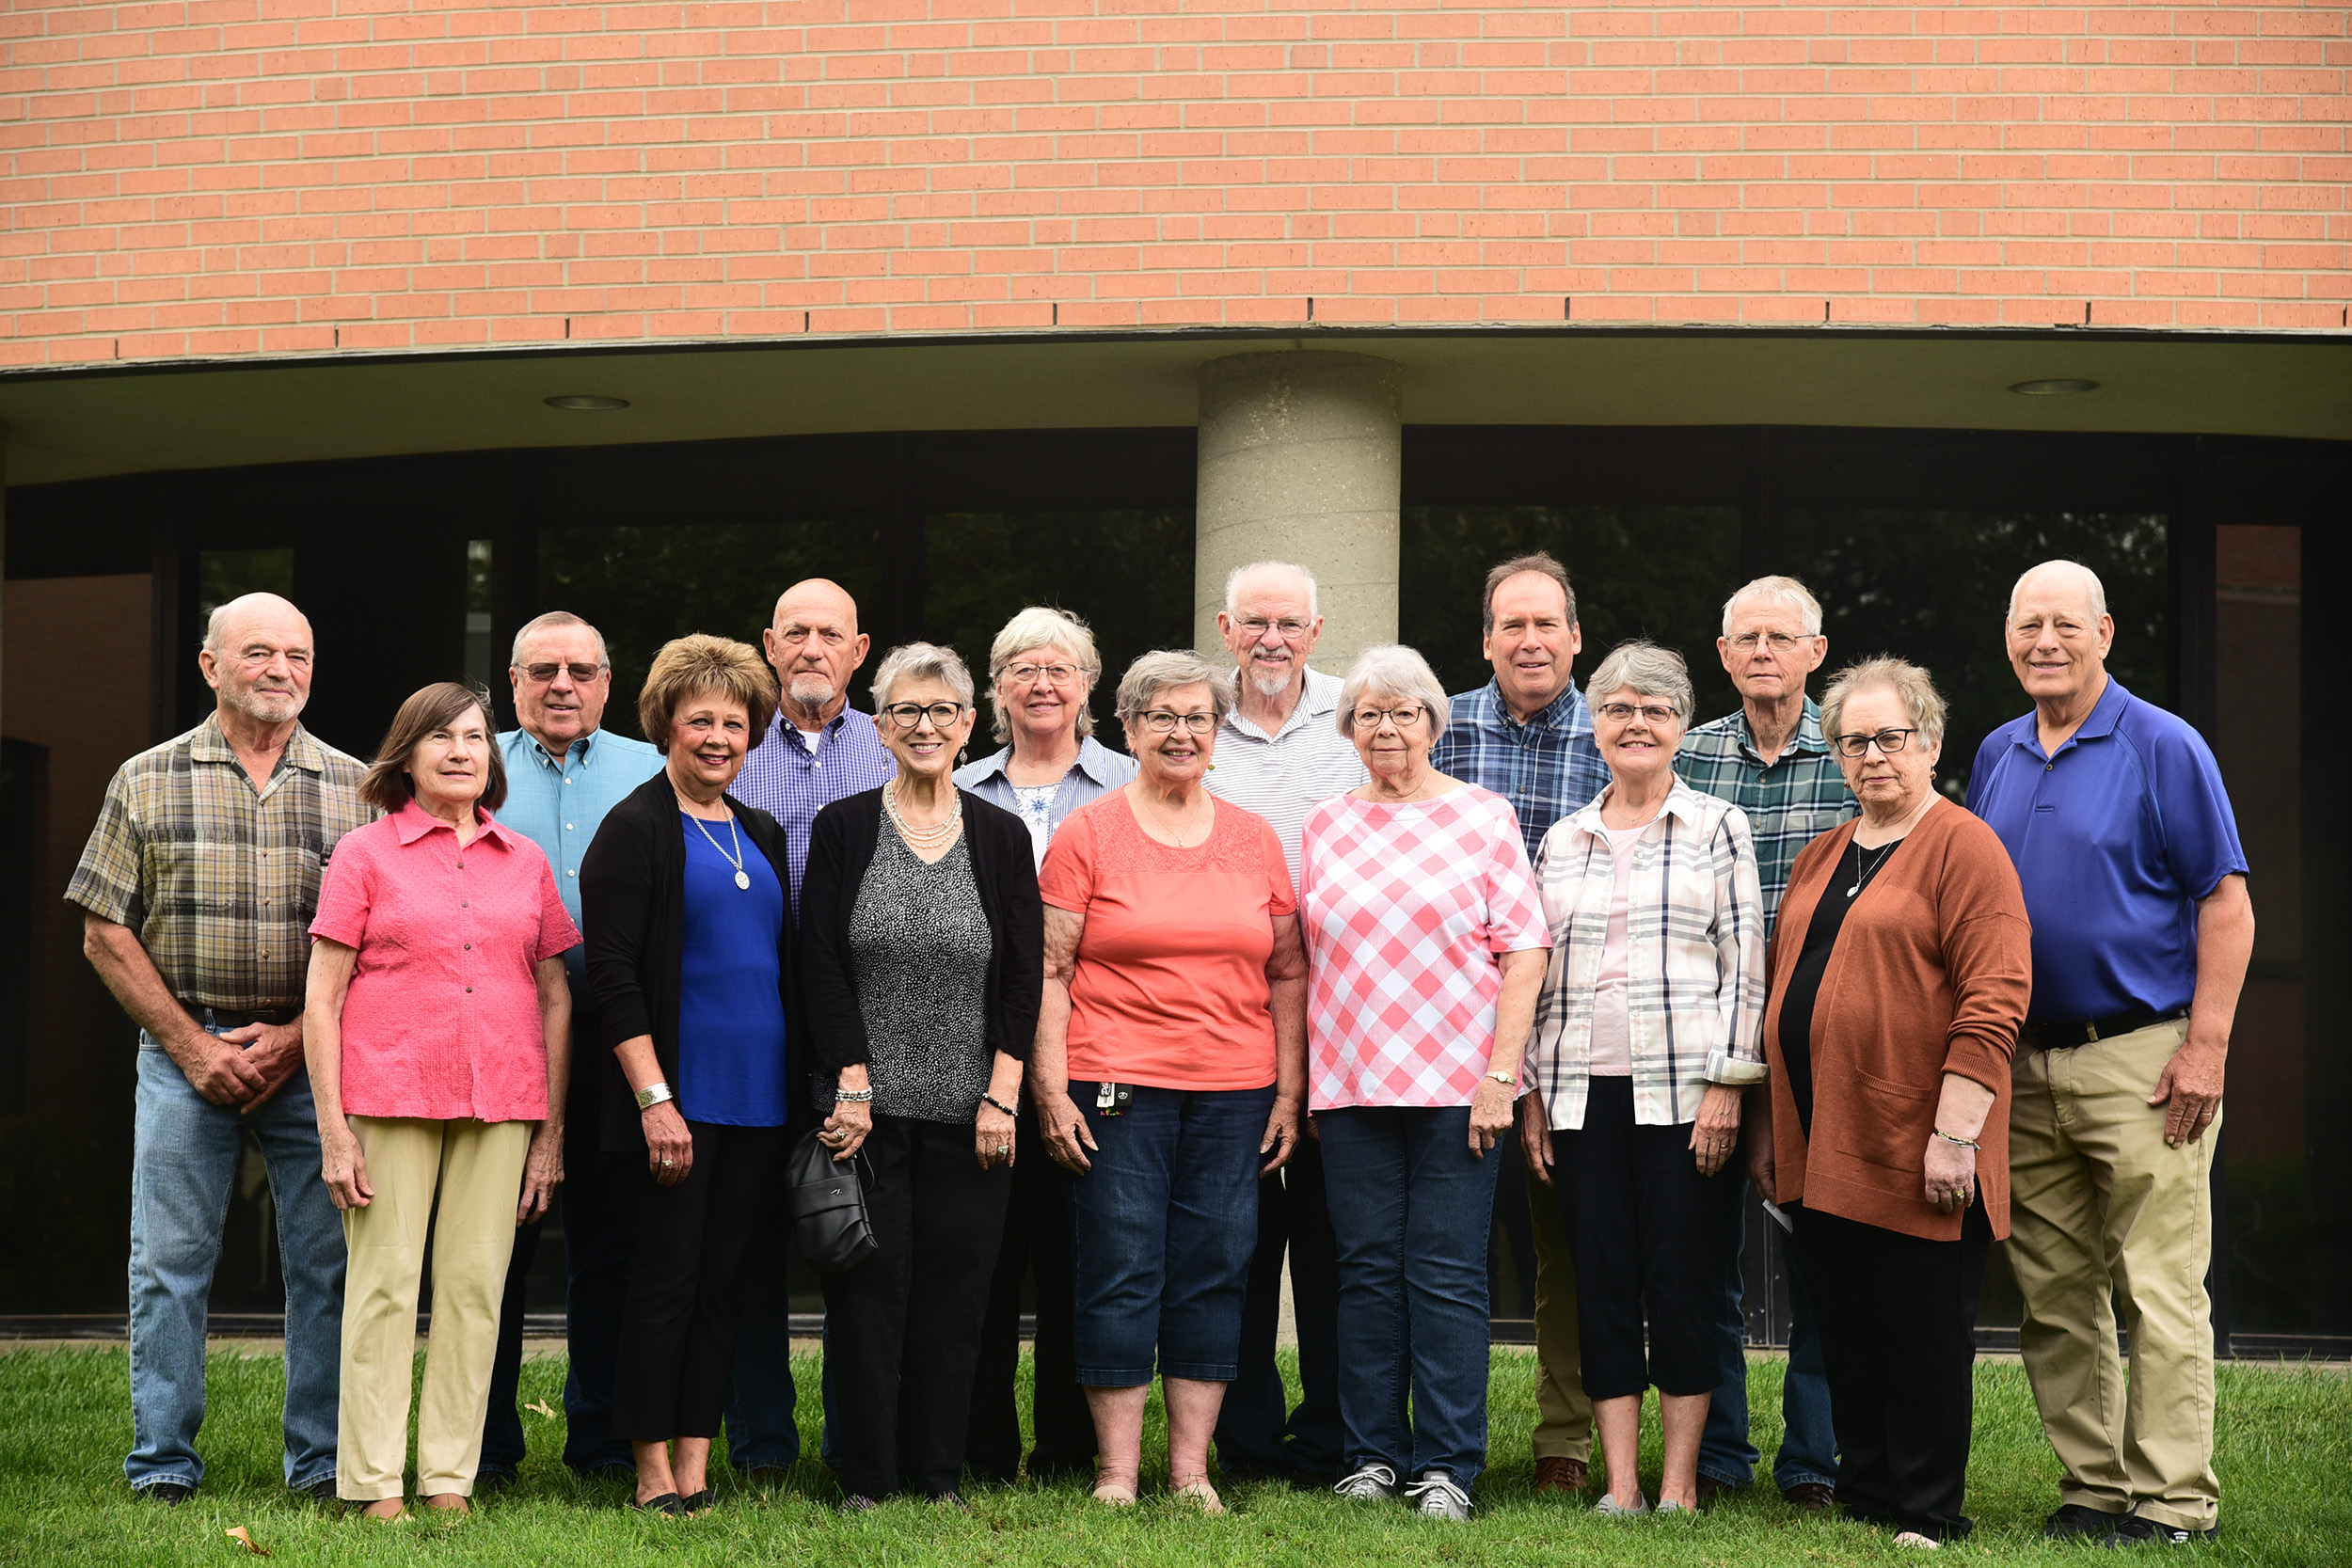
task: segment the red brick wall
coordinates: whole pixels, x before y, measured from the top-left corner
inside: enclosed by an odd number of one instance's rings
[[[162,0],[150,4],[17,2],[0,76],[0,362],[827,332],[1297,322],[1408,323],[1605,321],[2047,324],[2336,328],[2346,323],[2348,8],[2344,4],[1868,6],[1383,4],[1318,8],[1253,0],[894,0],[482,6],[429,0]]]

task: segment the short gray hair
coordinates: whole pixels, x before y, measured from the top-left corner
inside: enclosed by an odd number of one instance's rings
[[[874,676],[872,686],[874,711],[878,714],[887,706],[899,681],[935,679],[947,686],[965,708],[975,705],[975,683],[967,667],[953,648],[919,641],[895,647],[885,654]]]
[[[1629,689],[1639,696],[1668,698],[1674,706],[1678,724],[1687,728],[1694,708],[1694,695],[1685,661],[1679,654],[1643,639],[1619,643],[1594,672],[1586,686],[1586,698],[1591,704],[1618,691]]]
[[[1442,686],[1423,657],[1415,649],[1398,643],[1369,647],[1359,657],[1343,684],[1337,721],[1339,733],[1353,737],[1354,713],[1366,693],[1381,693],[1420,703],[1428,709],[1431,742],[1442,734],[1450,717],[1450,701]]]
[[[1133,662],[1120,682],[1115,698],[1115,712],[1122,723],[1132,722],[1166,689],[1199,683],[1210,689],[1215,718],[1219,725],[1234,701],[1228,678],[1232,672],[1219,670],[1191,650],[1162,650],[1145,653]]]
[[[1890,656],[1882,656],[1846,667],[1831,679],[1821,701],[1821,724],[1824,736],[1835,752],[1845,705],[1852,696],[1867,690],[1884,689],[1892,690],[1901,703],[1913,725],[1927,742],[1939,742],[1945,734],[1947,706],[1926,669]]]
[[[534,635],[542,631],[574,626],[584,627],[596,638],[599,668],[607,670],[611,668],[608,645],[600,630],[583,618],[572,612],[559,610],[545,612],[525,623],[517,631],[513,641],[510,661],[510,667],[522,667],[524,644]]]
[[[1067,648],[1083,671],[1089,694],[1101,674],[1102,663],[1092,634],[1085,622],[1071,613],[1050,607],[1031,606],[1017,612],[997,634],[990,652],[990,677],[993,736],[1000,744],[1011,739],[1009,718],[995,689],[1005,670],[1020,656],[1049,645]],[[1095,727],[1090,707],[1081,700],[1076,733],[1082,736],[1090,735]]]
[[[1735,611],[1740,605],[1752,601],[1780,604],[1798,610],[1806,636],[1820,636],[1822,621],[1821,608],[1815,596],[1797,579],[1786,576],[1772,575],[1756,578],[1739,589],[1725,601],[1723,610],[1723,636],[1727,640],[1731,635]]]
[[[1295,574],[1303,580],[1306,588],[1308,613],[1311,618],[1320,613],[1317,608],[1317,585],[1313,575],[1304,566],[1292,562],[1276,560],[1263,560],[1236,567],[1228,576],[1225,591],[1225,610],[1228,615],[1237,614],[1238,589],[1249,575],[1263,570],[1280,570]]]
[[[2095,572],[2082,563],[2062,558],[2042,562],[2021,574],[2012,585],[2005,619],[2014,621],[2018,593],[2026,580],[2035,573],[2054,566],[2071,568],[2086,579],[2093,618],[2105,616],[2109,612],[2103,583]]]

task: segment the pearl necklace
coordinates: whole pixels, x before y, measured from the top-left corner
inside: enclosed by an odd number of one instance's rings
[[[940,848],[951,843],[961,827],[961,807],[960,791],[951,795],[951,812],[945,820],[937,824],[920,827],[910,825],[896,799],[896,779],[882,786],[882,798],[884,813],[899,834],[912,847],[921,850]]]

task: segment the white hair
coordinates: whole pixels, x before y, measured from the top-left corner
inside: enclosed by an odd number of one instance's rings
[[[516,632],[511,650],[510,666],[522,667],[524,646],[531,638],[541,631],[575,626],[583,627],[595,638],[597,649],[597,661],[600,668],[611,669],[609,650],[600,630],[581,617],[572,612],[558,610],[545,612],[525,623]]]
[[[1844,709],[1851,698],[1865,691],[1883,689],[1892,691],[1901,703],[1913,725],[1929,743],[1940,742],[1945,732],[1947,708],[1927,670],[1891,656],[1881,656],[1846,668],[1832,677],[1820,704],[1822,733],[1834,746],[1842,727]]]
[[[2026,580],[2037,573],[2052,567],[2067,568],[2078,575],[2088,589],[2093,619],[2105,616],[2109,612],[2103,583],[2095,572],[2087,566],[2073,561],[2059,559],[2040,563],[2021,575],[2013,584],[2009,600],[2006,619],[2014,621],[2019,592]]]
[[[1679,724],[1687,727],[1694,708],[1694,695],[1685,661],[1679,654],[1644,640],[1633,640],[1618,644],[1597,668],[1585,686],[1587,703],[1596,705],[1620,690],[1629,690],[1639,696],[1666,698],[1672,703]]]
[[[1754,602],[1780,604],[1798,611],[1806,636],[1820,636],[1822,621],[1821,609],[1818,601],[1799,580],[1786,576],[1772,575],[1756,578],[1739,589],[1725,601],[1723,610],[1723,637],[1731,637],[1736,610],[1743,604]]]
[[[1318,614],[1316,579],[1308,569],[1295,563],[1276,560],[1263,560],[1236,567],[1228,576],[1225,591],[1225,610],[1229,616],[1237,615],[1238,594],[1243,583],[1250,575],[1265,570],[1279,570],[1294,574],[1303,581],[1306,589],[1307,608],[1310,619]]]
[[[934,679],[948,687],[966,709],[974,705],[975,687],[971,673],[959,655],[951,647],[918,641],[893,648],[884,655],[872,682],[874,711],[879,715],[890,703],[894,691],[900,681]]]
[[[1445,728],[1450,716],[1450,703],[1444,689],[1423,657],[1413,648],[1396,643],[1368,647],[1358,658],[1343,682],[1336,721],[1340,734],[1353,737],[1354,715],[1364,695],[1376,693],[1422,704],[1429,712],[1429,738],[1433,743]]]
[[[1115,710],[1122,723],[1131,722],[1166,690],[1198,683],[1210,690],[1214,717],[1218,725],[1232,707],[1232,694],[1227,672],[1221,672],[1191,650],[1160,650],[1142,654],[1132,663],[1116,690]]]
[[[1067,649],[1083,672],[1089,695],[1102,673],[1102,662],[1092,635],[1086,623],[1069,612],[1047,607],[1030,606],[1016,612],[995,637],[990,654],[990,680],[994,738],[1001,742],[1011,739],[1010,721],[997,687],[1005,671],[1018,657],[1050,645]],[[1089,706],[1080,701],[1076,733],[1082,736],[1090,735],[1095,727]]]

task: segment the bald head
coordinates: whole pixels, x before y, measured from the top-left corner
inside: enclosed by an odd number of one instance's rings
[[[762,634],[766,657],[777,673],[784,700],[782,712],[802,729],[814,731],[837,715],[846,704],[850,677],[866,659],[871,641],[858,629],[856,601],[834,581],[813,578],[791,585],[777,600],[771,626]]]
[[[2093,571],[2074,561],[2056,560],[2029,568],[2013,585],[2007,617],[2013,623],[2023,602],[2052,603],[2072,601],[2090,622],[2109,613],[2102,581]]]
[[[312,673],[313,641],[310,622],[294,605],[278,594],[258,592],[229,601],[212,612],[199,659],[200,672],[218,695],[218,706],[225,729],[252,725],[265,728],[292,724],[306,705]]]

